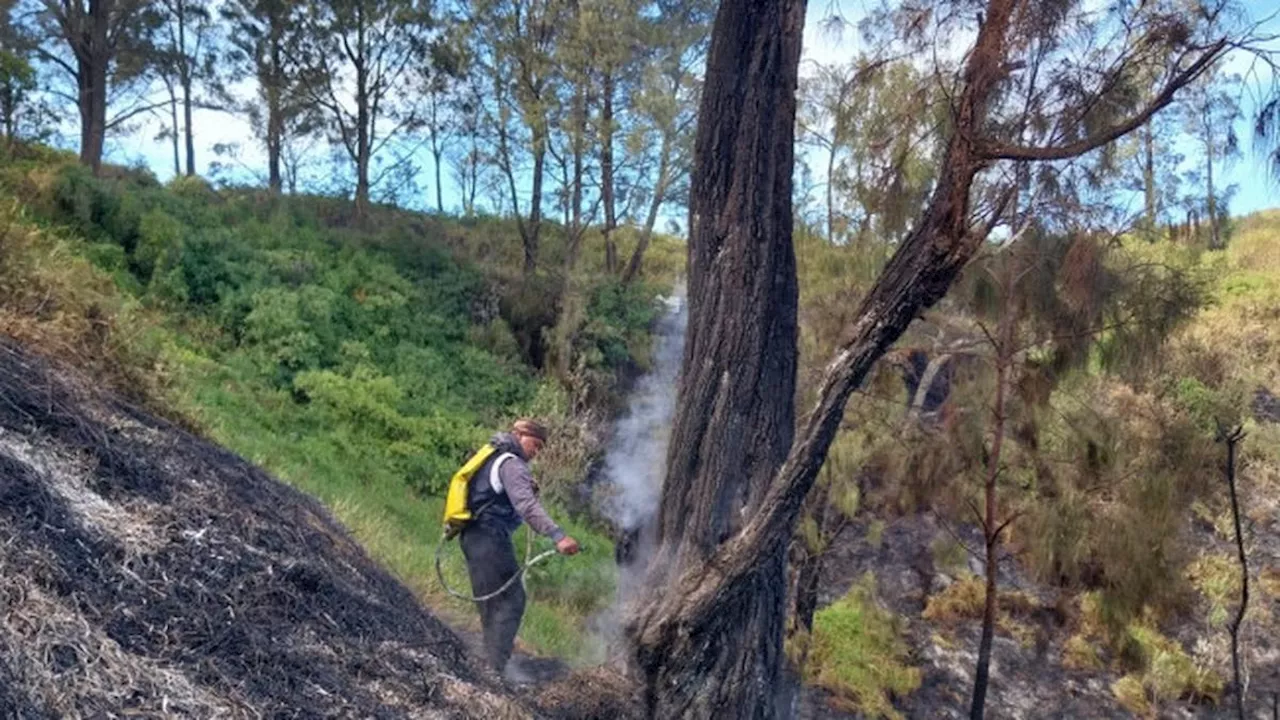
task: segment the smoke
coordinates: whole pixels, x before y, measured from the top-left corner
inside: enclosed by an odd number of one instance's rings
[[[686,289],[680,283],[664,301],[666,308],[655,329],[655,341],[650,372],[639,379],[629,398],[626,411],[618,421],[606,452],[603,477],[608,494],[601,504],[602,510],[619,531],[616,556],[619,564],[618,603],[597,618],[597,629],[608,645],[617,639],[619,606],[628,600],[642,578],[653,548],[650,527],[657,513],[665,473],[666,453],[674,414],[679,373],[683,357],[687,319]]]
[[[639,380],[629,399],[626,413],[618,420],[605,460],[606,476],[615,493],[605,507],[606,514],[623,530],[635,530],[656,512],[664,473],[666,452],[674,411],[677,381],[683,354],[687,313],[683,286],[677,286],[672,296],[665,298],[666,311],[658,323],[651,371]]]

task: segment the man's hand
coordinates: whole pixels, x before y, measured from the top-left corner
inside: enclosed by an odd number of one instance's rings
[[[576,555],[579,551],[579,546],[576,540],[569,536],[565,536],[556,543],[556,548],[559,553],[565,555]]]

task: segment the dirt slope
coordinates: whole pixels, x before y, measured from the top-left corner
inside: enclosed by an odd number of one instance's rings
[[[405,588],[376,566],[316,501],[287,487],[235,455],[94,390],[87,382],[0,339],[0,718],[89,717],[199,717],[523,718],[539,716],[477,667],[456,635],[422,608]]]

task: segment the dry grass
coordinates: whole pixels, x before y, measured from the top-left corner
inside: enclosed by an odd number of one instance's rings
[[[980,619],[983,614],[986,596],[985,581],[982,577],[970,575],[952,583],[940,592],[930,597],[923,613],[923,618],[936,622],[949,624],[968,619]],[[998,606],[1002,613],[1012,615],[1025,615],[1041,606],[1034,597],[1024,592],[1015,590],[1000,590],[998,597]]]
[[[640,687],[609,667],[599,667],[571,673],[552,682],[539,686],[536,696],[536,702],[543,711],[561,720],[639,720],[643,717]]]
[[[0,206],[0,335],[5,335],[46,356],[60,358],[91,374],[100,385],[109,386],[134,400],[146,402],[157,397],[166,380],[166,372],[148,352],[146,335],[159,325],[155,315],[117,290],[113,279],[75,252],[71,242],[28,221],[23,208],[14,200]]]
[[[1145,718],[1152,718],[1156,717],[1155,709],[1148,698],[1141,679],[1134,675],[1126,675],[1112,683],[1111,689],[1113,694],[1121,706],[1138,717]]]
[[[1098,670],[1102,668],[1103,664],[1096,648],[1083,635],[1077,634],[1071,636],[1065,643],[1063,649],[1063,666],[1075,670]]]
[[[1224,627],[1228,619],[1229,611],[1233,612],[1239,602],[1241,585],[1240,580],[1240,570],[1237,559],[1230,555],[1222,554],[1204,553],[1188,566],[1186,575],[1196,589],[1205,599],[1209,607],[1208,622],[1211,627]]]

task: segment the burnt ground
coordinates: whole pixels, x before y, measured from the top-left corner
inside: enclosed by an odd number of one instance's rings
[[[282,484],[236,455],[94,389],[87,381],[0,338],[0,718],[116,717],[120,716],[218,718],[528,718],[548,715],[480,668],[456,634],[422,608],[410,592],[375,564],[317,501]]]
[[[884,526],[879,543],[869,542],[867,520],[851,523],[842,530],[825,562],[819,600],[822,607],[842,597],[865,572],[875,573],[879,602],[908,620],[909,663],[923,670],[922,687],[894,703],[906,718],[951,719],[967,718],[980,631],[978,619],[943,628],[920,617],[928,598],[954,581],[959,567],[938,567],[929,548],[936,538],[959,536],[969,547],[981,547],[981,536],[974,528],[944,528],[930,513],[898,518]],[[1038,606],[1013,618],[1028,632],[1017,640],[1000,628],[995,635],[991,679],[986,706],[988,718],[1021,720],[1135,717],[1117,703],[1110,687],[1121,674],[1110,667],[1095,671],[1067,669],[1062,663],[1064,642],[1074,633],[1073,620],[1057,609],[1057,592],[1026,579],[1012,558],[1004,557],[999,568],[1001,589],[1025,592]],[[1280,702],[1280,642],[1274,623],[1280,599],[1254,588],[1244,639],[1250,678],[1248,718],[1272,720],[1273,702]],[[1191,617],[1163,630],[1181,643],[1197,662],[1216,668],[1229,683],[1231,674],[1225,630],[1206,627],[1207,607],[1197,607]],[[1280,540],[1276,538],[1277,521],[1256,524],[1251,552],[1251,576],[1280,566]],[[1161,703],[1159,719],[1236,717],[1229,689],[1219,706],[1176,699]],[[808,693],[800,715],[807,720],[831,720],[862,717],[833,709],[819,689]],[[1235,546],[1201,527],[1191,540],[1202,550],[1233,556]],[[982,562],[970,558],[967,571],[982,575]]]

